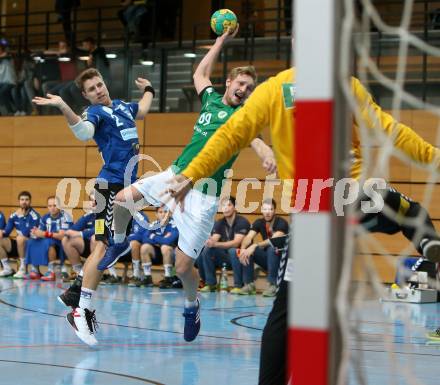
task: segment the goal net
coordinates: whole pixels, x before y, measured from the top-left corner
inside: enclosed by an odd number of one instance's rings
[[[340,59],[338,82],[343,92],[343,102],[357,124],[353,131],[349,128],[352,145],[359,141],[362,163],[361,184],[369,178],[380,178],[402,195],[397,207],[386,199],[382,212],[382,225],[365,220],[367,215],[358,210],[347,211],[343,258],[337,298],[338,319],[342,336],[342,352],[338,370],[338,384],[434,384],[438,379],[433,359],[438,353],[440,342],[430,333],[440,326],[440,309],[437,305],[437,265],[420,259],[426,234],[436,237],[426,220],[424,210],[415,210],[413,200],[427,210],[435,227],[440,230],[440,211],[436,162],[425,163],[415,160],[419,144],[416,140],[403,146],[404,135],[397,123],[387,128],[374,109],[363,111],[354,94],[350,76],[356,76],[373,96],[376,103],[397,121],[405,124],[426,141],[437,147],[440,143],[439,72],[440,61],[439,36],[436,31],[435,18],[439,2],[407,0],[397,1],[345,0],[342,11],[341,32],[336,52]],[[401,230],[391,235],[382,232],[395,232],[387,221],[395,222],[401,227],[415,229],[406,233],[406,238]],[[413,242],[407,239],[409,234],[413,237]],[[423,151],[429,151],[429,147],[423,147]]]

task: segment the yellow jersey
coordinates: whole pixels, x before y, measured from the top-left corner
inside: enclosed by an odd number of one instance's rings
[[[291,68],[277,74],[258,86],[240,110],[235,113],[223,126],[219,128],[206,144],[202,151],[192,161],[182,173],[194,182],[212,174],[233,155],[249,145],[252,140],[267,126],[269,126],[272,144],[277,164],[280,179],[295,179],[294,152],[295,106],[295,68]],[[393,140],[394,146],[404,152],[412,159],[421,163],[430,163],[440,155],[439,150],[425,141],[410,128],[396,121],[390,114],[386,113],[377,105],[358,79],[352,78],[351,83],[353,95],[356,99],[362,121],[368,129],[381,129]],[[351,169],[351,176],[356,179],[360,177],[362,166],[362,158],[361,145],[359,137],[359,126],[353,118],[352,145],[353,162]]]

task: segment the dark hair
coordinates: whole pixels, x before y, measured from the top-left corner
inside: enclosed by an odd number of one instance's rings
[[[18,199],[20,199],[22,197],[27,197],[31,200],[32,198],[31,193],[27,191],[21,191],[18,195]]]
[[[233,196],[228,196],[230,197],[225,197],[223,198],[223,202],[227,202],[225,201],[230,202],[235,208],[236,202],[236,198]]]
[[[75,84],[81,91],[85,91],[84,90],[83,86],[85,82],[86,81],[95,77],[100,77],[102,80],[103,78],[101,74],[97,69],[93,68],[88,68],[80,73],[75,80]]]
[[[56,201],[56,197],[53,195],[47,197],[47,202],[51,199],[55,199]]]
[[[271,198],[268,198],[263,200],[262,205],[267,204],[268,204],[272,205],[275,210],[277,206],[275,200]]]
[[[87,37],[82,40],[82,42],[87,42],[92,44],[95,45],[96,43],[94,38],[90,36]]]

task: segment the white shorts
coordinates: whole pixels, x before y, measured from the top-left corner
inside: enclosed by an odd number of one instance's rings
[[[180,205],[174,209],[175,205],[174,199],[164,202],[167,196],[159,196],[169,187],[166,182],[172,178],[174,174],[170,168],[167,170],[150,177],[139,180],[132,184],[144,197],[147,202],[157,207],[165,204],[169,209],[173,209],[173,219],[179,232],[178,246],[182,251],[193,259],[197,258],[210,235],[214,224],[218,206],[218,198],[204,194],[197,190],[192,189],[185,197],[184,206],[184,213],[180,209]]]

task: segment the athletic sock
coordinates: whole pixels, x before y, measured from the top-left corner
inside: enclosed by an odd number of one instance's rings
[[[9,263],[8,258],[5,258],[1,260],[3,267],[4,270],[11,270],[11,267]]]
[[[140,260],[132,260],[133,270],[133,276],[137,278],[140,277]]]
[[[54,268],[55,264],[54,262],[49,262],[48,267],[48,271],[50,272],[54,272]]]
[[[171,277],[172,275],[172,270],[173,266],[169,264],[164,264],[164,276],[167,277]]]
[[[187,299],[185,299],[185,308],[191,308],[196,307],[197,303],[196,299],[195,301],[190,301]]]
[[[79,307],[83,309],[87,309],[92,310],[92,297],[95,291],[95,290],[88,289],[86,288],[82,288],[81,291],[79,305]]]
[[[150,276],[151,274],[151,268],[152,264],[150,263],[144,263],[142,264],[144,273],[145,276]]]
[[[117,278],[118,276],[116,270],[114,266],[110,267],[109,266],[108,270],[112,276]]]

